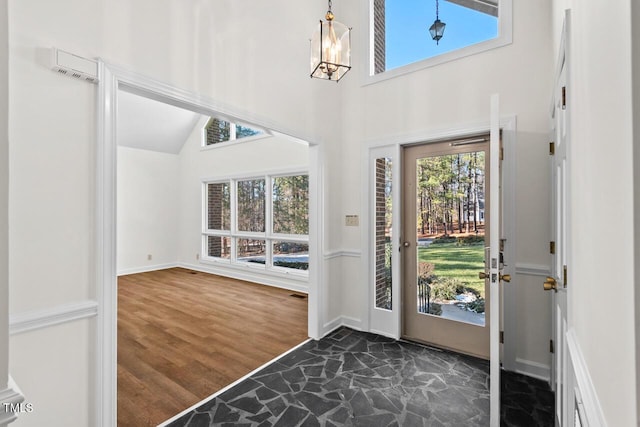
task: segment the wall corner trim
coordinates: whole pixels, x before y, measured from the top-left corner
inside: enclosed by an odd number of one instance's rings
[[[49,327],[60,324],[90,317],[96,316],[98,312],[98,305],[96,301],[90,300],[75,303],[62,305],[55,307],[46,309],[30,311],[13,315],[10,315],[9,328],[10,335],[13,335]]]
[[[595,388],[593,384],[576,335],[572,327],[566,334],[566,340],[570,359],[575,375],[576,384],[583,401],[578,403],[582,403],[586,417],[586,425],[593,426],[607,426],[607,425]]]
[[[18,405],[22,403],[25,398],[21,391],[16,384],[10,375],[6,390],[0,390],[0,402],[4,404],[7,403],[11,405]],[[9,410],[5,410],[4,405],[0,410],[0,426],[5,426],[16,420],[19,412],[14,412]]]

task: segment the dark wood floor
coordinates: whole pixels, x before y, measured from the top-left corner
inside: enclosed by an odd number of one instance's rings
[[[290,296],[295,292],[178,268],[124,276],[118,279],[118,427],[154,426],[168,419],[236,380],[301,342],[307,338],[307,300]]]

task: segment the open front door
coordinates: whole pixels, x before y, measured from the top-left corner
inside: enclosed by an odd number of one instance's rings
[[[495,427],[500,426],[500,302],[500,284],[503,279],[500,260],[500,228],[501,224],[500,215],[500,139],[499,116],[499,95],[495,94],[491,98],[491,121],[489,149],[490,157],[490,174],[494,177],[489,184],[489,192],[491,200],[497,201],[490,205],[489,246],[488,250],[489,256],[485,266],[486,279],[490,290],[490,304],[495,309],[491,311],[489,320],[490,338],[490,426]],[[511,279],[505,277],[506,282]]]

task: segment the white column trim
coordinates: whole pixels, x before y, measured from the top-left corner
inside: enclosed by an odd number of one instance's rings
[[[40,310],[36,310],[10,315],[9,331],[11,335],[14,335],[35,330],[46,328],[60,324],[96,316],[98,312],[98,302],[91,300],[54,307]]]
[[[575,376],[575,381],[581,397],[586,418],[586,425],[593,427],[605,427],[607,425],[597,394],[595,387],[591,379],[586,361],[585,361],[574,329],[570,328],[566,335],[566,342],[570,360]]]
[[[0,391],[0,408],[0,426],[5,426],[17,419],[18,413],[5,410],[4,403],[15,405],[21,404],[25,398],[22,392],[18,387],[11,376],[9,376],[7,388]]]

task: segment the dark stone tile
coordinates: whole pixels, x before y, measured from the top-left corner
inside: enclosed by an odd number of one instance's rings
[[[333,409],[341,403],[339,402],[325,399],[321,397],[311,393],[306,392],[302,392],[295,395],[296,399],[302,403],[312,414],[318,417]]]
[[[346,389],[350,387],[351,381],[350,379],[340,376],[335,378],[323,385],[323,388],[328,391],[340,390],[341,389]]]
[[[263,384],[267,388],[275,392],[282,393],[287,393],[291,391],[290,387],[284,379],[281,373],[273,373],[265,376],[257,377],[257,380]]]
[[[322,375],[324,368],[324,364],[320,364],[322,365],[304,366],[303,369],[304,375],[307,377],[319,377]]]
[[[185,427],[209,427],[211,420],[209,413],[195,413],[188,421],[185,425]]]
[[[344,356],[344,363],[342,367],[342,371],[344,372],[357,370],[365,368],[365,364],[364,366],[353,354],[349,353],[345,353]]]
[[[289,383],[297,383],[304,382],[306,381],[306,377],[300,367],[295,367],[291,369],[283,372],[282,373],[283,378]]]
[[[355,417],[358,417],[372,414],[375,412],[373,407],[362,390],[358,390],[354,396],[350,400],[352,411]]]
[[[296,406],[289,406],[274,425],[274,427],[290,427],[298,425],[304,418],[308,416],[309,412],[307,410],[295,407]]]
[[[263,407],[262,403],[258,401],[256,397],[242,397],[228,403],[228,405],[242,410],[248,412],[252,414],[256,414],[261,411]]]
[[[333,359],[328,359],[325,364],[324,370],[326,374],[326,372],[330,372],[334,374],[338,372],[342,366],[343,362],[341,360]]]
[[[404,419],[400,422],[403,427],[425,427],[424,418],[422,417],[414,414],[410,412],[406,412],[405,415]]]
[[[316,358],[317,356],[304,350],[300,350],[289,353],[277,361],[284,366],[290,367],[308,360]]]
[[[386,427],[394,421],[395,421],[395,416],[391,414],[384,414],[379,414],[373,415],[356,417],[353,421],[353,425],[357,427]]]
[[[313,393],[319,393],[323,391],[322,385],[320,383],[308,382],[303,386],[302,390],[305,391]]]
[[[342,406],[336,410],[332,413],[327,416],[327,419],[333,421],[338,424],[340,425],[345,424],[346,420],[350,418],[351,414],[349,410],[346,407]]]
[[[218,396],[219,399],[223,401],[228,402],[237,398],[259,387],[260,385],[259,383],[250,378],[248,378],[225,392]]]
[[[370,390],[365,392],[365,393],[372,403],[372,406],[376,409],[392,413],[399,414],[401,413],[400,408],[396,407],[381,391],[377,390]]]
[[[275,392],[263,386],[262,386],[255,390],[256,396],[259,400],[264,402],[265,401],[270,400],[278,396],[278,393]]]
[[[312,414],[308,414],[310,415],[304,420],[300,427],[321,427],[321,425],[317,418]]]
[[[391,387],[393,385],[389,379],[381,378],[375,378],[364,376],[354,375],[353,380],[353,386],[369,389],[382,389]]]
[[[270,412],[276,417],[280,416],[287,406],[286,402],[281,398],[283,397],[279,397],[267,403],[266,405]]]
[[[272,417],[272,414],[269,412],[263,412],[256,415],[247,417],[247,421],[248,420],[255,422],[260,423]]]
[[[213,419],[213,423],[217,423],[232,422],[238,421],[240,417],[239,413],[236,412],[231,409],[224,403],[220,402],[215,411]]]

